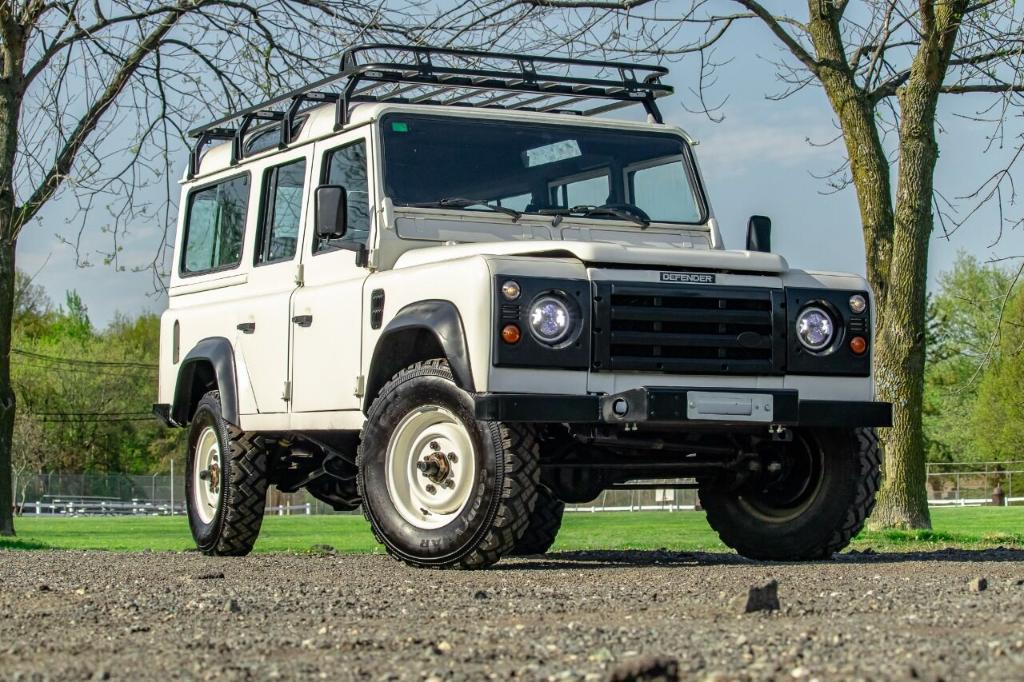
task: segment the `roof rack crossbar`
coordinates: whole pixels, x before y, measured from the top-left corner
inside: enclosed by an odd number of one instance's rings
[[[640,103],[655,121],[663,122],[656,100],[675,91],[660,79],[669,72],[665,67],[631,63],[433,47],[372,44],[348,48],[341,57],[340,71],[270,100],[221,117],[188,133],[197,140],[190,156],[189,177],[197,173],[203,146],[216,139],[232,139],[232,164],[242,159],[245,134],[255,121],[278,121],[281,127],[279,146],[284,147],[293,141],[295,119],[305,104],[335,102],[335,129],[345,126],[351,102],[406,102],[533,111],[555,111],[591,116]],[[538,96],[497,106],[518,96],[531,93]],[[605,102],[587,109],[581,105],[591,98]],[[549,102],[536,110],[532,106],[557,97],[560,103]],[[385,58],[379,62],[367,58],[370,52]],[[422,92],[409,98],[404,95],[418,89]],[[561,110],[566,105],[579,105],[577,109]],[[382,92],[385,85],[395,86]]]

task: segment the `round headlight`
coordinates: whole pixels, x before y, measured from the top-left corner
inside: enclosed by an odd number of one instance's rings
[[[800,313],[796,321],[796,333],[801,343],[807,348],[814,351],[821,350],[829,346],[835,335],[835,324],[832,317],[822,309],[817,307],[808,307]]]
[[[535,299],[530,309],[529,318],[530,329],[536,338],[547,345],[556,345],[566,339],[573,330],[573,321],[569,306],[562,298],[548,294]]]
[[[850,297],[849,304],[851,311],[856,314],[861,314],[866,310],[867,304],[865,297],[859,294],[855,294]]]

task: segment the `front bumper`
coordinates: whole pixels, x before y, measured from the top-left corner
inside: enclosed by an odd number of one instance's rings
[[[480,420],[537,423],[576,423],[631,424],[643,422],[668,425],[756,426],[763,425],[818,427],[889,427],[893,424],[891,403],[860,401],[801,400],[796,390],[750,391],[714,389],[714,394],[724,396],[734,395],[740,400],[760,397],[772,403],[771,419],[743,414],[717,414],[711,417],[694,413],[692,396],[705,396],[713,389],[645,387],[605,396],[540,394],[478,394],[475,398],[475,415]]]

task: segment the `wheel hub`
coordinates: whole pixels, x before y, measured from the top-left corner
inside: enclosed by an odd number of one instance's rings
[[[436,406],[423,406],[409,413],[397,426],[389,442],[386,458],[388,492],[395,507],[405,520],[417,527],[427,529],[439,528],[453,521],[465,507],[472,494],[476,473],[472,442],[467,427],[449,410]]]
[[[218,463],[214,462],[208,468],[199,472],[199,479],[208,482],[209,492],[214,493],[219,493],[220,475],[220,468]]]
[[[193,460],[193,492],[191,502],[202,523],[211,523],[215,517],[220,504],[221,492],[222,472],[220,458],[221,453],[219,440],[215,430],[208,426],[202,430],[196,442]]]
[[[784,521],[800,515],[814,499],[821,485],[823,466],[823,455],[819,446],[813,441],[800,437],[791,442],[773,445],[760,453],[760,460],[753,460],[758,464],[750,470],[756,476],[746,484],[746,489],[741,496],[742,502],[754,513],[765,520]]]
[[[435,446],[439,447],[436,442],[432,442],[430,446],[432,450],[429,454],[422,456],[417,464],[417,467],[421,474],[436,484],[446,485],[449,480],[449,475],[452,470],[449,460],[449,456],[441,453],[437,450],[433,450]],[[457,459],[455,454],[451,453],[451,457]]]

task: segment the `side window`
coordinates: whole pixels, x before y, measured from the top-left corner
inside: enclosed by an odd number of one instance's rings
[[[294,257],[298,240],[306,166],[306,159],[300,159],[290,163],[267,169],[264,174],[263,195],[261,206],[260,229],[257,245],[256,264],[263,264],[289,260]]]
[[[192,192],[189,196],[181,268],[182,274],[197,274],[236,267],[241,260],[249,195],[249,177],[247,173]]]
[[[685,168],[681,162],[676,161],[634,171],[629,174],[630,191],[633,204],[643,209],[654,221],[693,223],[700,221],[701,211],[691,186],[687,178]]]
[[[327,152],[325,158],[325,175],[323,183],[345,187],[348,202],[347,233],[342,239],[329,241],[315,240],[314,251],[325,251],[338,242],[367,243],[370,226],[370,214],[366,149],[365,140],[353,144]]]

